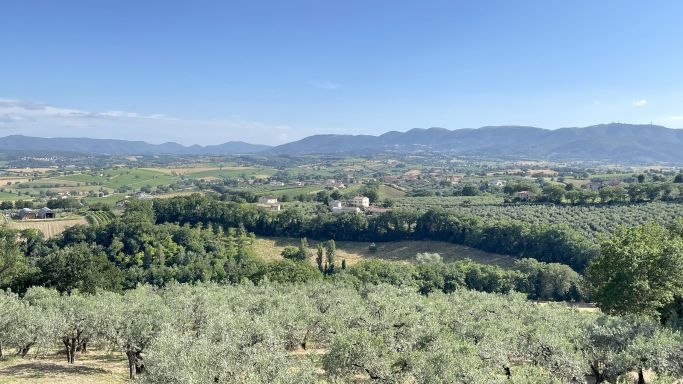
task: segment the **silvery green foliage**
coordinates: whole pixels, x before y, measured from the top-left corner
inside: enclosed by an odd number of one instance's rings
[[[0,318],[4,318],[8,326],[3,332],[6,338],[6,347],[15,347],[20,355],[45,353],[56,344],[55,335],[59,333],[63,326],[63,318],[53,303],[59,298],[59,293],[53,290],[38,287],[29,289],[25,294],[22,300],[17,300],[15,296],[8,294],[8,308],[2,307],[3,314]]]
[[[438,253],[433,253],[425,252],[423,253],[417,253],[416,256],[416,262],[419,263],[438,263],[443,262],[443,260],[442,256]]]
[[[59,346],[60,339],[78,330],[98,345],[108,345],[122,352],[134,351],[146,369],[135,380],[148,383],[337,383],[360,382],[395,383],[581,383],[597,375],[614,383],[626,373],[651,370],[657,373],[658,383],[681,376],[683,343],[679,333],[645,319],[581,313],[559,304],[534,304],[518,294],[491,294],[462,290],[452,294],[436,293],[421,295],[412,288],[383,285],[355,288],[338,283],[316,282],[303,284],[182,285],[176,284],[162,289],[142,286],[123,294],[109,293],[60,295],[51,289],[33,288],[22,297],[9,293],[0,294],[0,337],[7,352],[30,345],[31,354]]]

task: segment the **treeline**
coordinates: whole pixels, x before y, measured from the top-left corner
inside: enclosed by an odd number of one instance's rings
[[[432,210],[422,213],[413,211],[395,210],[376,216],[369,216],[352,213],[338,214],[322,213],[307,215],[295,208],[276,213],[261,210],[252,205],[222,201],[197,194],[193,195],[154,201],[154,211],[158,223],[170,222],[211,225],[216,224],[226,227],[243,228],[258,235],[361,241],[438,240],[465,245],[486,251],[524,258],[533,258],[540,261],[566,264],[581,272],[597,251],[596,245],[566,225],[531,225],[527,223],[500,220],[484,221],[477,217],[460,215],[438,210]]]
[[[386,284],[412,288],[423,294],[438,292],[451,293],[461,289],[467,289],[491,293],[504,293],[517,292],[524,293],[527,298],[537,300],[568,301],[586,301],[587,297],[582,276],[565,265],[553,263],[549,264],[530,259],[517,260],[513,269],[504,269],[497,266],[475,263],[469,260],[446,263],[435,260],[419,262],[415,264],[395,263],[378,260],[367,260],[354,265],[334,275],[333,280],[349,283],[359,288],[367,285]]]
[[[286,283],[300,283],[323,279],[341,280],[358,287],[366,285],[383,283],[412,288],[426,294],[437,291],[450,292],[462,288],[501,293],[513,291],[524,292],[532,299],[555,300],[586,300],[581,276],[566,265],[541,263],[531,259],[519,260],[513,270],[470,262],[444,263],[439,259],[420,260],[415,264],[401,264],[375,260],[362,262],[347,268],[345,260],[336,260],[334,241],[328,241],[324,251],[320,245],[315,256],[317,267],[311,263],[312,253],[304,239],[301,247],[284,251],[285,260],[267,262],[255,256],[252,246],[254,236],[243,229],[223,228],[217,225],[163,223],[155,224],[150,202],[131,202],[124,216],[99,225],[80,225],[68,229],[59,237],[47,240],[36,230],[15,231],[0,227],[0,288],[10,288],[16,292],[23,292],[32,286],[44,286],[64,292],[77,291],[91,293],[101,290],[119,291],[145,284],[164,286],[174,282],[186,283],[207,282],[233,284],[248,280],[257,284],[267,281]]]
[[[522,201],[544,203],[581,205],[590,204],[626,204],[659,201],[670,201],[675,200],[683,196],[683,184],[679,182],[641,182],[622,185],[604,185],[595,190],[588,188],[576,188],[572,184],[546,183],[541,187],[527,182],[515,182],[505,186],[504,190],[508,195],[506,201],[511,202],[517,202]],[[521,198],[517,194],[522,191],[530,191],[530,196]]]
[[[126,356],[126,363],[131,377],[145,383],[312,383],[321,382],[436,383],[555,383],[620,382],[629,374],[636,374],[641,382],[654,376],[657,383],[672,383],[683,375],[683,340],[681,334],[645,318],[612,316],[579,312],[560,305],[541,305],[528,302],[518,295],[499,295],[460,290],[450,294],[435,293],[425,296],[412,289],[377,284],[357,289],[341,283],[314,282],[305,284],[173,285],[160,290],[146,285],[120,294],[110,292],[61,294],[41,287],[31,288],[22,296],[0,290],[0,343],[4,351],[32,357],[61,347],[68,362],[73,364],[92,347],[119,351]]]

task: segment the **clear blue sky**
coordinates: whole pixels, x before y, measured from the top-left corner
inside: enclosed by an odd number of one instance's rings
[[[546,127],[581,126],[616,121],[683,127],[683,1],[371,1],[261,1],[23,0],[0,2],[0,135],[19,133],[44,136],[80,136],[141,139],[153,142],[173,141],[204,144],[236,140],[275,144],[316,133],[370,133],[434,126],[454,128],[515,124]]]

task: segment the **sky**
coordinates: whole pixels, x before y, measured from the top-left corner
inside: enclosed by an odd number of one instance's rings
[[[572,1],[447,0],[443,1],[305,0],[269,1],[78,0],[0,1],[0,136],[19,134],[48,137],[85,137],[145,140],[153,143],[214,144],[235,140],[274,145],[321,133],[372,134],[422,127],[471,128],[492,125],[527,125],[553,129],[613,122],[651,123],[683,129],[683,1],[578,0]]]

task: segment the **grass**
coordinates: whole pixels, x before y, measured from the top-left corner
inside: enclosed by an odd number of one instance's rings
[[[240,167],[227,167],[220,169],[215,169],[203,170],[196,172],[188,172],[184,174],[187,178],[198,179],[210,177],[219,178],[233,178],[244,177],[248,178],[253,177],[267,177],[276,173],[276,170],[272,169],[264,168]]]
[[[77,354],[75,364],[66,364],[64,355],[53,353],[44,357],[40,356],[21,358],[17,356],[9,356],[5,359],[0,360],[0,384],[31,384],[35,383],[46,384],[61,384],[70,383],[74,384],[127,383],[128,379],[127,361],[121,353],[112,353],[100,350],[92,350],[85,354]]]
[[[21,196],[17,194],[5,192],[0,192],[0,201],[14,201],[23,199],[24,200],[29,200],[32,199],[28,196]]]
[[[437,252],[442,256],[445,262],[451,262],[468,258],[479,263],[496,265],[506,268],[512,267],[515,261],[514,257],[485,252],[464,246],[438,241],[404,241],[380,243],[376,243],[378,249],[374,253],[369,251],[370,242],[336,241],[337,251],[336,255],[338,260],[346,259],[349,266],[365,259],[380,259],[399,262],[413,262],[417,253],[428,252]],[[281,260],[281,252],[287,246],[298,246],[300,240],[295,238],[274,238],[258,237],[254,243],[254,249],[257,255],[267,260]],[[311,261],[314,264],[315,252],[317,242],[310,240],[309,245],[313,254]]]
[[[115,193],[102,197],[86,197],[83,199],[87,204],[94,203],[104,203],[113,206],[117,202],[125,198],[126,194],[119,193]]]
[[[115,189],[125,186],[136,188],[149,185],[150,186],[169,185],[179,180],[179,178],[162,172],[150,169],[118,168],[113,168],[91,173],[86,173],[62,176],[50,180],[55,180],[68,181],[82,183],[101,183],[101,185],[108,188]]]
[[[379,190],[380,198],[384,199],[388,198],[392,198],[391,199],[404,197],[406,193],[400,190],[390,186],[383,184],[381,184]]]

